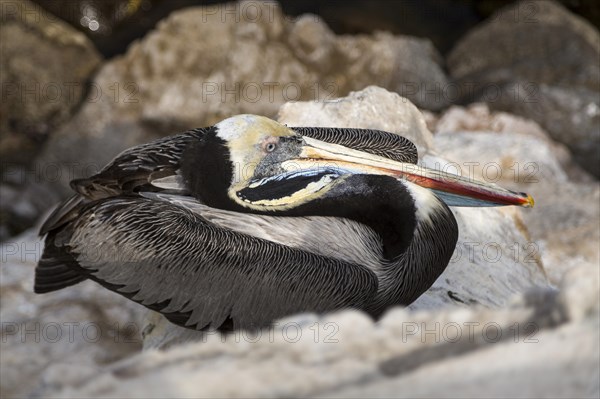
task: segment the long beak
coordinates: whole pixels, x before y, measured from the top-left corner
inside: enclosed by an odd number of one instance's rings
[[[338,169],[341,173],[386,175],[405,180],[432,190],[450,206],[490,206],[513,205],[528,207],[533,207],[534,201],[530,195],[511,191],[494,184],[482,182],[441,171],[422,167],[414,164],[398,162],[385,158],[335,144],[325,142],[307,137],[303,137],[304,143],[299,157],[282,163],[283,168],[299,168],[313,169],[317,168]]]

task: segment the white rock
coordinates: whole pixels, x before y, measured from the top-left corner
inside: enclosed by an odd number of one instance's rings
[[[30,393],[39,385],[52,385],[55,379],[59,378],[62,384],[69,384],[72,379],[77,379],[84,370],[95,370],[102,365],[111,363],[139,351],[141,347],[139,324],[144,308],[90,281],[46,295],[33,294],[34,267],[41,255],[43,244],[33,230],[25,234],[2,243],[0,247],[1,264],[0,275],[1,302],[0,313],[2,328],[2,351],[0,373],[2,397],[13,397]]]
[[[590,177],[573,163],[571,155],[564,145],[554,142],[544,130],[534,121],[503,112],[491,112],[486,103],[474,103],[466,107],[452,106],[436,120],[430,115],[428,125],[435,134],[435,150],[453,161],[479,162],[479,166],[459,165],[465,174],[473,168],[475,177],[507,183],[538,183],[540,175],[551,179],[566,180],[565,173],[578,180],[591,181]],[[483,174],[481,169],[487,165],[488,169]],[[500,173],[493,173],[499,169]]]
[[[434,158],[425,157],[425,164],[494,183],[498,183],[516,191],[529,192],[536,201],[536,207],[521,213],[531,237],[525,253],[534,255],[541,260],[552,283],[558,284],[566,271],[583,264],[596,268],[600,261],[600,184],[575,166],[564,146],[554,143],[543,129],[535,122],[502,112],[490,112],[486,104],[473,104],[466,108],[453,106],[431,125],[438,134],[434,134],[434,150],[452,163],[447,164]]]
[[[315,323],[302,327],[302,339],[291,339],[278,328],[263,332],[261,339],[251,339],[242,334],[232,335],[223,340],[213,335],[206,341],[177,346],[165,351],[151,350],[80,377],[76,384],[62,384],[59,375],[43,393],[54,396],[67,397],[97,396],[120,397],[132,395],[147,397],[305,397],[416,397],[495,397],[508,395],[522,397],[595,397],[600,392],[599,371],[599,325],[597,309],[598,279],[590,279],[592,271],[586,267],[580,277],[593,283],[573,286],[570,279],[565,280],[565,288],[578,290],[581,300],[577,306],[589,309],[581,318],[571,318],[566,296],[558,296],[552,291],[539,291],[533,301],[524,297],[506,309],[475,308],[449,312],[440,311],[411,314],[403,310],[390,311],[379,324],[374,324],[357,312],[348,311],[310,319]],[[337,326],[334,334],[327,337],[315,335],[315,330],[323,329],[326,324]]]

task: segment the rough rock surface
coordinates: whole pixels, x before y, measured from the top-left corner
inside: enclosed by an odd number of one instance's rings
[[[516,2],[500,10],[461,39],[448,57],[447,63],[451,75],[458,90],[457,96],[462,102],[485,101],[495,109],[509,111],[537,121],[552,137],[568,146],[573,152],[577,161],[586,169],[598,177],[600,172],[600,32],[585,20],[570,13],[554,1],[528,1]]]
[[[464,309],[441,312],[410,312],[400,309],[390,311],[377,325],[359,312],[348,311],[321,317],[307,315],[281,321],[277,327],[257,333],[241,333],[224,338],[216,335],[206,335],[203,341],[180,346],[164,351],[151,350],[104,367],[74,369],[63,365],[50,366],[44,375],[47,387],[42,394],[63,397],[125,397],[133,395],[147,397],[307,397],[493,397],[506,396],[529,397],[597,397],[600,392],[599,372],[600,368],[598,273],[588,268],[575,269],[564,278],[560,293],[546,290],[532,292],[517,299],[506,309]],[[69,383],[63,383],[65,373],[69,375]]]
[[[564,145],[554,142],[536,122],[503,112],[491,112],[485,103],[475,103],[466,107],[453,106],[443,113],[435,123],[429,123],[435,133],[433,146],[437,153],[450,156],[453,161],[463,161],[456,167],[459,173],[469,174],[490,182],[496,182],[514,187],[518,184],[536,184],[541,180],[563,182],[569,179],[593,181],[591,177],[574,165],[569,151]],[[473,162],[471,167],[468,161]]]
[[[52,130],[68,119],[85,97],[89,77],[98,66],[101,58],[91,43],[84,35],[68,25],[43,11],[39,6],[27,1],[15,1],[1,0],[0,5],[0,35],[2,39],[0,43],[0,158],[2,162],[0,187],[3,197],[19,196],[26,179],[21,178],[36,166],[31,166],[33,159]],[[22,205],[8,199],[0,204],[0,241],[30,225],[40,212],[28,202]]]
[[[0,310],[1,328],[0,397],[14,397],[26,395],[40,395],[39,392],[52,388],[55,382],[45,381],[42,375],[47,369],[55,367],[71,370],[60,374],[62,383],[68,383],[74,369],[82,370],[112,363],[138,352],[141,347],[140,332],[138,328],[144,308],[91,282],[86,282],[54,293],[39,295],[33,293],[34,268],[43,250],[43,243],[32,229],[26,233],[1,244],[0,290],[1,294]]]
[[[572,163],[568,151],[562,146],[552,141],[544,130],[534,122],[501,112],[490,112],[485,104],[474,104],[468,108],[452,107],[439,118],[432,126],[435,132],[433,146],[437,152],[451,161],[448,170],[470,175],[488,182],[498,183],[512,190],[529,192],[537,202],[533,211],[522,212],[523,220],[531,236],[532,245],[527,248],[526,253],[539,255],[551,281],[557,285],[566,270],[582,265],[597,269],[600,259],[600,183]]]
[[[2,100],[0,107],[0,157],[7,162],[18,162],[29,163],[31,155],[51,130],[69,117],[74,109],[83,100],[86,90],[86,81],[102,60],[100,56],[86,36],[63,22],[44,12],[42,8],[28,1],[15,1],[1,0],[0,5],[2,10],[0,32],[2,39],[0,46],[0,81],[2,89]],[[27,158],[20,159],[24,154],[28,154]],[[49,62],[49,60],[60,60],[60,62]]]
[[[515,82],[502,86],[502,96],[489,104],[495,109],[506,111],[535,120],[550,134],[553,139],[566,145],[572,152],[575,160],[586,170],[600,179],[600,84],[595,91],[583,88],[573,89],[569,87],[562,87],[540,84],[535,86],[533,97],[519,89],[531,83]],[[519,93],[515,95],[510,95],[506,93]]]
[[[485,76],[496,77],[495,81],[510,80],[516,77],[525,81],[533,81],[558,85],[586,87],[596,90],[600,82],[600,71],[597,66],[600,42],[597,30],[586,20],[571,13],[554,0],[546,1],[533,0],[517,2],[501,9],[462,38],[450,54],[447,61],[449,69],[453,78],[462,79],[466,78],[478,80]]]

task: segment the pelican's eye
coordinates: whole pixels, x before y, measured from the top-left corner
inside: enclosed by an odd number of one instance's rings
[[[273,142],[267,142],[266,144],[265,142],[263,149],[264,147],[265,152],[270,153],[274,151],[277,147],[277,143]]]

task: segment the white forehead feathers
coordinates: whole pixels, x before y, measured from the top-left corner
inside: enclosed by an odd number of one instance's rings
[[[253,128],[258,126],[267,124],[269,122],[276,123],[265,117],[251,114],[243,114],[241,115],[237,115],[223,120],[215,125],[217,129],[217,136],[226,141],[232,141],[240,138]]]

